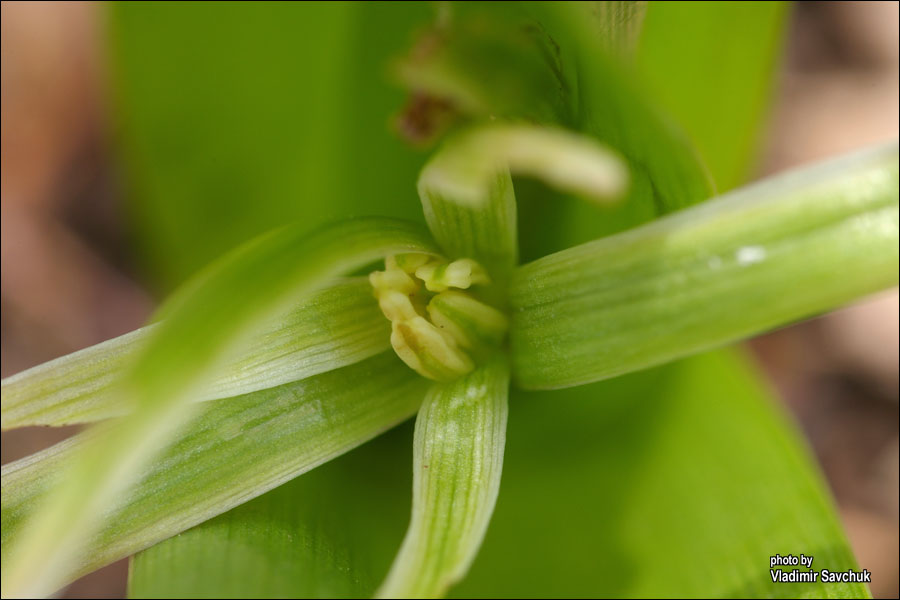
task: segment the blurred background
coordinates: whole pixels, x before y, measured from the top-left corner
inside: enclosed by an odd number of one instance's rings
[[[177,238],[177,215],[185,198],[171,198],[171,215],[146,213],[140,201],[124,202],[142,174],[122,169],[122,153],[142,152],[136,137],[118,128],[117,93],[109,83],[109,73],[120,59],[110,55],[110,46],[128,54],[130,39],[109,44],[107,5],[86,2],[2,2],[2,326],[0,372],[5,377],[42,362],[118,335],[142,325],[164,292],[198,264],[164,272],[149,265],[147,248],[146,235],[136,224],[152,217],[158,230]],[[756,338],[749,344],[807,436],[834,493],[860,565],[881,574],[871,585],[876,598],[898,596],[898,295],[896,289],[852,307]],[[804,2],[793,7],[757,177],[898,136],[898,2]],[[26,429],[2,434],[2,463],[20,458],[71,434],[71,430]],[[68,597],[124,595],[125,565],[120,562],[78,582],[66,592]],[[228,206],[223,206],[220,217],[210,217],[208,237],[199,237],[212,259],[228,236],[216,234],[227,226]],[[145,95],[190,102],[190,89],[143,89]],[[397,97],[371,98],[371,110],[390,114],[398,109]],[[373,164],[359,178],[380,177],[392,166]],[[385,126],[372,144],[397,142]],[[211,148],[204,160],[223,160]],[[168,52],[166,39],[158,39],[160,53]],[[203,81],[215,80],[216,73],[197,75]],[[398,35],[398,49],[409,40]],[[226,92],[253,94],[252,89]]]

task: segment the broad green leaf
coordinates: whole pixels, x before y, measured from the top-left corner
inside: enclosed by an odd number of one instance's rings
[[[558,188],[601,202],[617,198],[627,189],[628,175],[625,167],[616,155],[590,140],[560,129],[517,124],[513,125],[489,125],[471,129],[448,140],[424,167],[418,181],[418,189],[426,220],[434,237],[451,258],[474,257],[484,264],[492,275],[506,282],[510,271],[517,263],[516,207],[510,172],[538,178]]]
[[[190,398],[205,391],[203,386],[215,377],[246,340],[334,277],[362,267],[385,255],[406,252],[435,253],[430,240],[414,224],[381,217],[344,221],[307,234],[302,224],[286,226],[251,241],[213,264],[173,297],[160,311],[161,321],[138,356],[120,392],[135,403],[136,411],[87,443],[73,460],[63,481],[32,519],[21,538],[21,545],[3,565],[4,595],[40,595],[55,591],[86,536],[101,523],[102,516],[117,506],[117,498],[138,478],[146,462],[163,448],[192,414]]]
[[[126,198],[142,264],[164,292],[204,265],[244,241],[289,221],[306,222],[310,230],[332,220],[372,214],[422,220],[415,198],[414,181],[424,159],[394,134],[389,119],[404,103],[404,93],[389,82],[387,60],[407,49],[414,29],[434,18],[431,3],[384,4],[319,2],[281,3],[186,2],[182,3],[116,2],[109,4],[111,84],[118,145],[127,176]]]
[[[509,373],[506,358],[501,358],[452,383],[435,385],[427,395],[417,417],[414,442],[412,518],[405,538],[389,574],[378,593],[378,597],[442,597],[450,586],[464,577],[476,555],[487,529],[500,486],[508,409]]]
[[[717,352],[601,383],[552,392],[512,393],[502,488],[492,522],[479,555],[468,576],[450,595],[461,598],[620,597],[630,598],[703,597],[868,597],[864,584],[772,584],[768,557],[786,553],[814,555],[814,567],[838,571],[857,567],[827,491],[810,454],[753,369],[734,352]]]
[[[191,400],[206,400],[235,396],[301,379],[356,362],[388,349],[390,329],[373,298],[370,283],[362,278],[339,281],[319,291],[248,341],[234,360],[223,369],[222,375],[210,383],[204,395]],[[2,429],[36,425],[62,425],[91,422],[128,413],[132,408],[121,403],[114,387],[119,373],[128,366],[156,326],[149,326],[38,366],[2,380]]]
[[[60,579],[64,582],[149,546],[257,496],[357,446],[415,414],[430,383],[404,366],[390,351],[353,365],[296,382],[238,397],[204,403],[179,440],[150,464],[141,482],[127,493],[118,510],[107,515],[102,527],[87,538],[76,559]],[[2,467],[2,548],[4,564],[12,557],[29,515],[40,506],[43,495],[53,493],[69,459],[85,446],[85,433],[31,457]]]
[[[789,6],[784,2],[650,2],[640,38],[636,65],[649,95],[678,122],[691,139],[704,159],[721,192],[745,182],[754,164],[773,87],[775,73]]]
[[[658,364],[829,310],[897,283],[898,263],[898,152],[896,143],[780,175],[640,228],[554,254],[517,269],[510,292],[512,311],[511,340],[514,381],[526,388],[554,388],[581,384]]]

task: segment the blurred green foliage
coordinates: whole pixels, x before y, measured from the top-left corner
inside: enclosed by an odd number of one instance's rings
[[[390,116],[403,106],[404,92],[387,83],[387,62],[410,45],[415,28],[430,19],[431,5],[414,3],[173,3],[132,2],[111,4],[113,85],[118,133],[127,177],[132,223],[147,269],[161,291],[169,290],[203,265],[250,237],[290,221],[308,222],[310,229],[330,220],[359,215],[396,216],[422,220],[413,184],[425,155],[414,151],[390,131]]]
[[[113,91],[134,229],[146,269],[161,291],[168,290],[221,253],[258,233],[294,219],[311,225],[363,213],[422,219],[412,185],[426,154],[399,139],[390,122],[406,103],[406,92],[390,82],[391,64],[407,52],[434,18],[435,7],[427,3],[254,3],[181,3],[174,5],[136,2],[112,5]],[[785,12],[783,3],[698,3],[685,9],[678,3],[650,3],[634,66],[653,99],[669,110],[700,149],[721,189],[741,182],[754,150],[768,98]],[[603,57],[603,48],[588,29],[566,27],[573,17],[565,10],[534,5],[476,3],[460,12],[484,16],[498,13],[513,22],[542,17],[554,44],[569,34],[577,51],[562,49],[559,67],[584,98],[569,98],[569,108],[554,100],[558,122],[580,125],[629,155],[659,152],[667,164],[672,160],[664,139],[643,130],[649,107],[632,106],[633,95],[620,96],[608,80],[634,87]],[[658,176],[651,186],[639,174],[651,162],[640,156],[636,190],[630,201],[614,208],[587,207],[573,200],[545,201],[546,190],[526,181],[521,187],[523,258],[527,259],[652,219],[660,209],[652,198],[662,186]],[[496,70],[485,66],[472,84],[494,89]],[[678,193],[674,187],[672,208],[705,198],[702,192]]]
[[[778,65],[789,5],[784,2],[651,2],[646,18],[637,60],[638,68],[651,97],[670,113],[690,136],[707,165],[720,192],[736,187],[749,177],[759,155],[759,146],[764,137],[764,123],[774,91],[774,69]]]

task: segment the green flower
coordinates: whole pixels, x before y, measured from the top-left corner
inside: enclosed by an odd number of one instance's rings
[[[518,118],[487,120],[483,85],[455,80],[453,43],[429,60],[405,63],[402,76],[423,85],[436,83],[476,124],[449,137],[423,168],[417,185],[428,231],[411,222],[379,217],[353,219],[308,232],[302,224],[287,225],[239,247],[202,272],[167,301],[151,326],[3,380],[2,428],[104,422],[65,443],[8,466],[3,471],[3,596],[47,595],[78,576],[178,534],[353,449],[416,414],[413,454],[413,507],[407,535],[378,593],[384,596],[440,596],[469,571],[485,535],[500,490],[511,386],[523,390],[548,390],[591,383],[664,363],[818,313],[897,283],[898,209],[898,153],[896,144],[772,178],[621,233],[520,264],[514,174],[526,176],[587,200],[609,203],[648,191],[669,213],[705,198],[708,183],[680,142],[622,91],[619,111],[637,110],[634,139],[622,133],[615,150],[558,125],[534,124],[553,101],[522,108],[506,97]],[[820,530],[841,537],[827,515]],[[647,149],[634,150],[644,131],[651,131]],[[474,48],[493,41],[462,39]]]

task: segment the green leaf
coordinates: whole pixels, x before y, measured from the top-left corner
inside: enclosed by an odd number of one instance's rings
[[[64,582],[147,547],[225,511],[283,483],[355,447],[415,414],[430,383],[404,366],[390,351],[356,364],[299,381],[237,397],[205,403],[177,442],[152,462],[141,482],[127,493],[118,510],[108,516],[101,529],[88,537],[73,563],[59,580]],[[2,467],[2,556],[4,565],[14,554],[17,540],[28,533],[23,527],[46,493],[53,494],[67,462],[85,446],[85,433],[40,453]]]
[[[587,386],[550,392],[512,393],[501,495],[482,549],[467,578],[450,595],[461,598],[560,597],[690,598],[801,597],[868,597],[865,584],[773,584],[769,573],[770,555],[790,553],[815,556],[813,567],[838,571],[857,567],[825,486],[805,445],[744,357],[729,351],[702,355],[659,368]]]
[[[679,123],[696,146],[722,192],[745,182],[756,158],[764,121],[773,91],[774,76],[788,13],[788,4],[784,2],[650,2],[640,39],[636,66],[649,95]]]
[[[148,459],[160,451],[191,416],[190,398],[205,391],[203,386],[216,376],[247,339],[334,277],[361,267],[385,255],[406,252],[435,253],[432,244],[416,225],[391,219],[371,218],[346,221],[306,234],[302,224],[283,227],[248,243],[213,264],[175,295],[159,312],[162,319],[139,355],[120,393],[133,400],[137,410],[86,444],[74,459],[64,480],[26,527],[21,546],[3,566],[5,594],[41,595],[56,590],[85,537],[100,524],[102,515],[116,507],[116,498],[136,480]]]
[[[373,298],[370,282],[360,278],[339,281],[315,293],[305,302],[287,313],[242,346],[240,353],[207,388],[205,395],[191,400],[207,400],[234,396],[298,380],[370,357],[389,348],[390,329]],[[63,425],[91,422],[128,413],[132,407],[122,404],[114,386],[120,373],[141,349],[156,326],[149,326],[38,366],[2,380],[2,429],[37,425]]]
[[[898,152],[895,144],[781,175],[640,228],[554,254],[517,269],[510,291],[512,310],[511,338],[514,380],[525,388],[554,388],[580,384],[636,370],[719,345],[834,308],[898,282]]]
[[[150,325],[102,343],[39,365],[2,380],[2,430],[33,425],[53,425],[58,426],[96,421],[128,412],[129,406],[118,405],[113,386],[128,363],[143,345],[154,326]]]
[[[148,403],[171,402],[170,395],[181,389],[184,394],[202,379],[204,370],[222,371],[221,358],[240,349],[238,342],[249,337],[254,329],[285,313],[332,278],[365,266],[388,254],[408,252],[436,253],[432,241],[416,226],[406,222],[382,218],[361,218],[334,224],[307,235],[304,224],[291,225],[266,234],[230,253],[212,265],[162,307],[160,314],[163,318],[134,369],[133,379],[141,384],[140,394]],[[189,345],[182,343],[184,339],[192,340]]]
[[[464,577],[476,555],[488,527],[500,486],[506,431],[509,372],[504,358],[497,360],[452,383],[435,385],[426,397],[417,418],[414,445],[412,519],[404,541],[387,578],[378,593],[378,597],[441,597],[450,586]]]
[[[424,158],[399,139],[388,125],[390,115],[404,104],[403,92],[389,83],[386,61],[408,47],[411,31],[431,19],[435,9],[428,3],[385,4],[312,2],[251,4],[226,2],[187,2],[174,5],[149,2],[115,2],[109,4],[111,79],[118,146],[127,175],[127,201],[142,263],[160,289],[168,291],[204,265],[248,239],[289,222],[306,222],[310,230],[332,220],[371,214],[421,220],[413,185]]]

